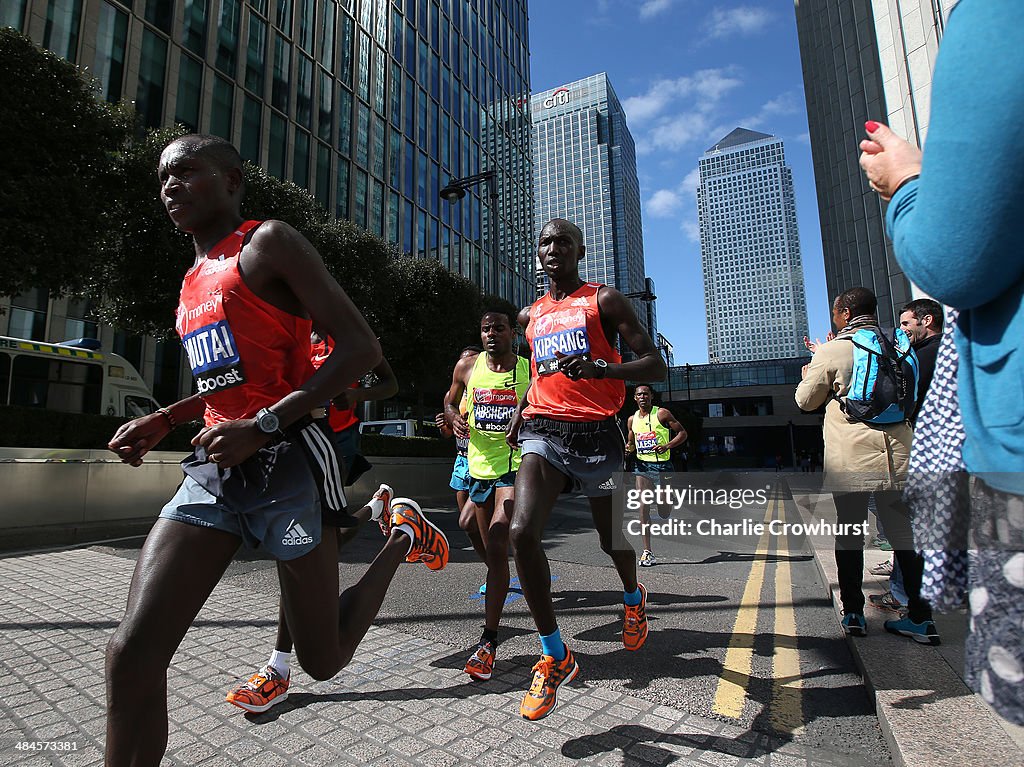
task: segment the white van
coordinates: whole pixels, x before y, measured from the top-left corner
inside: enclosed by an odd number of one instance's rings
[[[380,434],[392,436],[399,436],[403,437],[416,435],[416,421],[411,419],[391,419],[393,420],[367,421],[360,423],[360,434]]]
[[[92,338],[54,344],[0,336],[0,405],[42,408],[64,412],[100,414],[115,416],[136,417],[150,413],[159,407],[138,371],[124,358],[115,354],[98,352],[99,342]]]

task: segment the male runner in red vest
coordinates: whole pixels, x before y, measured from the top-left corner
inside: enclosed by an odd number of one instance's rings
[[[542,546],[543,531],[560,492],[580,492],[588,498],[603,550],[611,557],[623,584],[625,611],[623,642],[626,650],[638,650],[647,638],[646,591],[637,581],[635,553],[615,526],[611,496],[615,489],[613,474],[622,471],[624,442],[615,418],[625,400],[625,379],[645,381],[664,380],[666,367],[651,338],[641,326],[629,301],[617,289],[581,280],[578,267],[585,255],[582,233],[576,225],[564,219],[552,219],[541,229],[538,256],[549,281],[549,292],[518,315],[532,349],[531,386],[508,430],[508,443],[522,447],[522,462],[516,478],[511,536],[519,578],[542,642],[542,657],[534,667],[533,681],[521,705],[521,714],[532,721],[548,715],[555,706],[558,688],[577,674],[576,659],[561,638],[551,601],[549,564]],[[638,357],[624,364],[615,348],[619,337]]]
[[[316,679],[329,679],[348,662],[376,615],[399,564],[412,558],[439,570],[447,563],[448,549],[443,533],[426,520],[413,502],[395,500],[384,547],[359,581],[340,596],[336,537],[321,535],[321,504],[342,515],[346,504],[332,447],[310,415],[381,360],[380,347],[363,317],[329,273],[311,243],[282,221],[245,222],[239,214],[244,185],[241,159],[233,145],[217,137],[189,135],[171,142],[161,154],[158,173],[162,201],[174,225],[193,236],[197,259],[183,280],[176,325],[189,357],[198,394],[120,427],[108,446],[125,462],[137,466],[175,425],[203,417],[205,425],[193,439],[194,455],[182,462],[186,477],[147,537],[133,575],[125,617],[107,646],[107,767],[158,765],[167,746],[167,670],[174,652],[242,542],[269,550],[276,559],[287,617],[302,668]],[[310,360],[311,322],[343,341],[314,374]]]

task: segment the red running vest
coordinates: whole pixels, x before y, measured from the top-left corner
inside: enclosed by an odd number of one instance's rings
[[[359,423],[354,407],[343,410],[330,403],[328,409],[329,424],[334,432],[340,432]],[[333,339],[329,337],[311,345],[311,362],[315,370],[319,370],[335,346]],[[359,382],[352,384],[350,388],[359,388]]]
[[[586,283],[573,293],[560,300],[553,299],[550,292],[546,293],[531,306],[526,336],[532,349],[531,366],[532,384],[527,396],[529,404],[524,411],[525,418],[543,417],[567,421],[599,421],[616,415],[622,407],[625,397],[625,382],[617,379],[582,379],[574,382],[558,371],[556,351],[566,355],[583,353],[588,360],[603,359],[610,363],[621,363],[621,356],[608,342],[601,324],[597,298],[601,284]]]
[[[258,297],[247,287],[238,267],[239,256],[248,234],[263,222],[247,220],[234,232],[219,242],[187,272],[183,280],[176,316],[176,329],[183,342],[197,388],[205,403],[204,422],[209,426],[219,422],[253,417],[260,409],[273,405],[306,382],[313,374],[310,347],[311,320],[291,315]]]

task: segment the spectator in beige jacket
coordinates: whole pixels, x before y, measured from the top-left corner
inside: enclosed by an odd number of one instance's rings
[[[908,596],[909,616],[885,623],[886,630],[911,637],[923,644],[939,644],[939,637],[932,619],[930,605],[919,597],[923,565],[913,546],[909,514],[900,492],[908,471],[912,432],[908,422],[880,425],[852,419],[844,411],[844,399],[849,390],[853,372],[854,347],[850,337],[860,328],[878,329],[876,296],[867,288],[859,287],[842,292],[833,303],[833,319],[837,332],[835,339],[817,346],[810,363],[805,366],[795,397],[801,410],[814,410],[826,404],[823,434],[825,448],[823,473],[826,485],[833,493],[839,525],[862,525],[858,532],[837,535],[835,551],[843,613],[842,625],[847,634],[865,636],[863,581],[863,551],[870,495],[874,491],[878,513],[902,569]]]

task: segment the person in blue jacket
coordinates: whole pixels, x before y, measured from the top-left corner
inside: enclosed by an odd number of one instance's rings
[[[908,277],[933,299],[960,310],[955,337],[959,358],[958,386],[965,436],[963,459],[971,478],[971,550],[970,597],[973,629],[967,645],[967,681],[1009,721],[1024,725],[1024,478],[1024,246],[1020,240],[1024,214],[1024,45],[1019,0],[961,0],[949,17],[933,76],[930,123],[923,154],[884,125],[868,121],[860,161],[872,188],[889,201],[886,222],[896,258]]]

